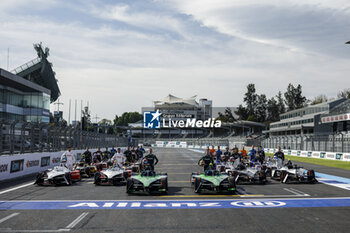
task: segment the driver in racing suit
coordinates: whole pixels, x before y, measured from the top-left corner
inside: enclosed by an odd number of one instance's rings
[[[100,148],[99,146],[97,151],[93,153],[93,159],[94,163],[98,163],[102,161],[102,153],[100,149]]]
[[[283,163],[285,158],[283,151],[282,153],[281,148],[282,147],[278,147],[278,151],[273,155],[276,156],[278,159],[279,157],[282,161]]]
[[[154,170],[154,166],[159,162],[158,158],[152,153],[153,151],[151,147],[149,150],[149,154],[144,157],[144,159],[146,159],[148,163],[148,166],[152,169],[150,170]]]
[[[76,159],[75,156],[71,150],[71,147],[68,147],[67,151],[62,154],[61,157],[61,163],[62,163],[70,170],[72,170],[75,163],[76,163]]]
[[[85,153],[84,151],[81,157],[81,161],[83,161],[89,165],[91,165],[92,160],[92,156],[91,152],[90,152],[88,147],[87,146]]]
[[[123,165],[126,160],[126,158],[124,154],[122,153],[120,148],[118,148],[116,153],[113,156],[111,160],[115,166],[119,166],[117,167],[122,168]]]
[[[201,158],[198,162],[198,165],[202,165],[201,164],[203,160],[204,166],[204,171],[208,170],[211,167],[209,166],[214,166],[214,160],[209,149],[207,149],[206,154],[206,155]]]

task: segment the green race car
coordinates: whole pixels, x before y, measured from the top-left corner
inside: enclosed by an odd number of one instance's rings
[[[229,174],[223,173],[218,172],[220,171],[214,170],[208,170],[201,174],[197,173],[192,173],[191,180],[192,185],[195,193],[199,193],[205,190],[213,191],[218,192],[222,192],[226,191],[230,193],[234,193],[236,190],[236,186],[234,177],[227,175]]]
[[[168,190],[168,177],[166,173],[162,173],[158,174],[155,172],[151,170],[145,170],[138,174],[133,175],[127,179],[126,190],[127,193],[130,194],[139,191],[146,192],[150,193],[148,194],[159,192],[157,193],[162,193],[167,194]]]

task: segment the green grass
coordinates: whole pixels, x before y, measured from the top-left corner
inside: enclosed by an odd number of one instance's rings
[[[299,157],[295,156],[285,155],[285,159],[307,163],[315,164],[325,166],[338,168],[348,170],[350,170],[350,162],[345,161],[341,161],[324,159],[313,158],[303,157]],[[269,156],[273,156],[273,154],[271,153],[265,153]]]

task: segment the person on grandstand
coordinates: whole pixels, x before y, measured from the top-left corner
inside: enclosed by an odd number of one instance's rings
[[[113,156],[111,160],[114,165],[115,166],[119,166],[117,167],[122,168],[123,164],[125,163],[126,159],[125,155],[122,153],[120,148],[119,147],[116,151],[116,152]]]
[[[100,147],[98,147],[97,151],[93,153],[93,161],[94,163],[98,163],[102,161],[103,159],[102,154],[102,150],[101,152]]]
[[[201,166],[203,166],[205,172],[206,171],[212,166],[213,168],[214,166],[214,160],[209,149],[208,150],[207,148],[206,153],[198,162],[198,165]]]
[[[221,150],[220,151],[220,146],[218,146],[218,148],[215,153],[216,159],[216,163],[220,163],[221,159],[221,155],[223,154]]]
[[[131,163],[133,162],[133,158],[132,154],[130,150],[130,149],[129,145],[126,150],[125,149],[124,154],[126,158],[126,162]]]
[[[279,157],[282,161],[283,163],[285,158],[283,151],[282,153],[281,148],[282,147],[278,147],[278,151],[273,155],[276,156],[278,159]]]
[[[111,153],[108,149],[108,147],[106,147],[106,150],[102,153],[103,159],[103,161],[107,161],[110,160],[112,156]]]
[[[87,146],[85,153],[84,151],[81,157],[81,161],[82,161],[88,164],[89,165],[91,165],[92,160],[92,156],[91,152],[90,152],[88,147]]]
[[[265,160],[265,153],[263,147],[261,145],[258,147],[258,151],[257,153],[258,157],[257,160],[262,164]]]
[[[76,158],[74,154],[71,150],[71,147],[68,147],[66,152],[64,152],[61,156],[61,163],[69,169],[72,170],[74,166],[74,165],[76,162]]]
[[[147,163],[149,167],[150,167],[152,171],[154,170],[154,166],[157,165],[157,164],[159,161],[156,155],[153,154],[153,151],[151,147],[149,150],[149,154],[147,154],[144,158],[144,160],[147,160]]]
[[[111,156],[115,156],[114,155],[117,151],[115,148],[115,146],[112,146],[112,149],[110,150],[111,154]]]
[[[254,149],[254,145],[252,145],[252,148],[249,152],[250,160],[251,162],[255,162],[256,161],[255,157],[256,159],[256,154],[257,152],[255,148]]]

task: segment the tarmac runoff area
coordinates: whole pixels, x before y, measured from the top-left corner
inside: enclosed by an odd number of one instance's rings
[[[203,152],[185,149],[169,148],[153,149],[161,162],[156,166],[156,172],[168,172],[169,188],[169,194],[149,196],[142,194],[127,195],[125,191],[125,186],[95,186],[92,179],[86,179],[71,186],[57,186],[41,187],[33,185],[33,177],[0,184],[0,232],[142,232],[146,233],[163,232],[294,232],[349,232],[350,224],[350,177],[342,170],[315,165],[297,163],[303,167],[314,169],[320,183],[312,184],[282,184],[277,181],[270,180],[266,185],[237,185],[237,192],[233,195],[209,193],[195,194],[191,188],[190,179],[191,173],[202,170],[197,163]]]

